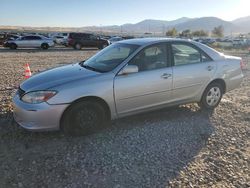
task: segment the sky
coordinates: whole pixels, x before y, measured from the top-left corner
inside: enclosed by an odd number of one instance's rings
[[[250,16],[250,0],[0,0],[0,25],[17,26],[23,26],[44,27],[48,26],[53,27],[75,27],[90,26],[121,25],[127,23],[136,23],[146,19],[171,20],[177,19],[181,17],[187,17],[192,18],[208,16],[213,16],[218,17],[227,21],[230,21],[240,17]]]

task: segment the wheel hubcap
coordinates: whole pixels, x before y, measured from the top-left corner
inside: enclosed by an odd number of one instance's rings
[[[80,49],[80,45],[78,43],[76,46],[77,49]]]
[[[217,104],[219,101],[221,96],[221,92],[219,87],[212,87],[208,92],[207,94],[206,101],[209,106],[213,106],[217,105]]]
[[[76,116],[76,121],[79,126],[83,129],[90,129],[94,127],[95,125],[95,123],[97,119],[96,113],[95,113],[91,110],[89,110],[83,109],[79,111]]]

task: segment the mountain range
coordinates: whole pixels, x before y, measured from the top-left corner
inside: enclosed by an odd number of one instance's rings
[[[182,31],[188,29],[193,31],[196,30],[200,30],[202,29],[206,31],[211,32],[214,28],[215,27],[222,25],[224,29],[225,34],[238,33],[250,33],[250,16],[242,18],[241,18],[231,21],[226,21],[216,17],[211,17],[191,18],[183,17],[172,21],[156,20],[148,19],[135,24],[126,24],[119,26],[105,26],[101,28],[104,30],[109,31],[114,31],[118,32],[121,31],[131,33],[143,33],[147,32],[156,33],[164,33],[168,30],[172,28],[176,28],[178,31]],[[89,29],[95,29],[92,27],[86,27]]]
[[[242,17],[232,21],[226,21],[216,17],[211,17],[191,18],[183,17],[172,21],[158,20],[149,19],[133,24],[129,24],[106,26],[91,26],[75,28],[63,27],[31,27],[9,26],[0,26],[0,30],[6,29],[29,30],[35,30],[58,31],[68,31],[81,32],[86,31],[90,32],[117,33],[121,33],[138,34],[147,33],[164,34],[168,30],[175,27],[178,31],[182,31],[188,29],[193,31],[196,30],[204,30],[210,32],[216,27],[222,25],[224,29],[224,33],[226,34],[246,33],[250,33],[250,16],[246,17]]]

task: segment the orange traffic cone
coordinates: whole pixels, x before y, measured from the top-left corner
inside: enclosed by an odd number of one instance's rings
[[[26,79],[30,78],[32,74],[31,75],[31,71],[28,63],[26,63],[24,67],[25,69],[25,79]]]

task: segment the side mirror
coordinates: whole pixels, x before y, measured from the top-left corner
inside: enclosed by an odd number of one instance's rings
[[[120,71],[118,75],[125,75],[133,73],[137,73],[139,71],[138,66],[134,65],[128,65],[126,66]]]

